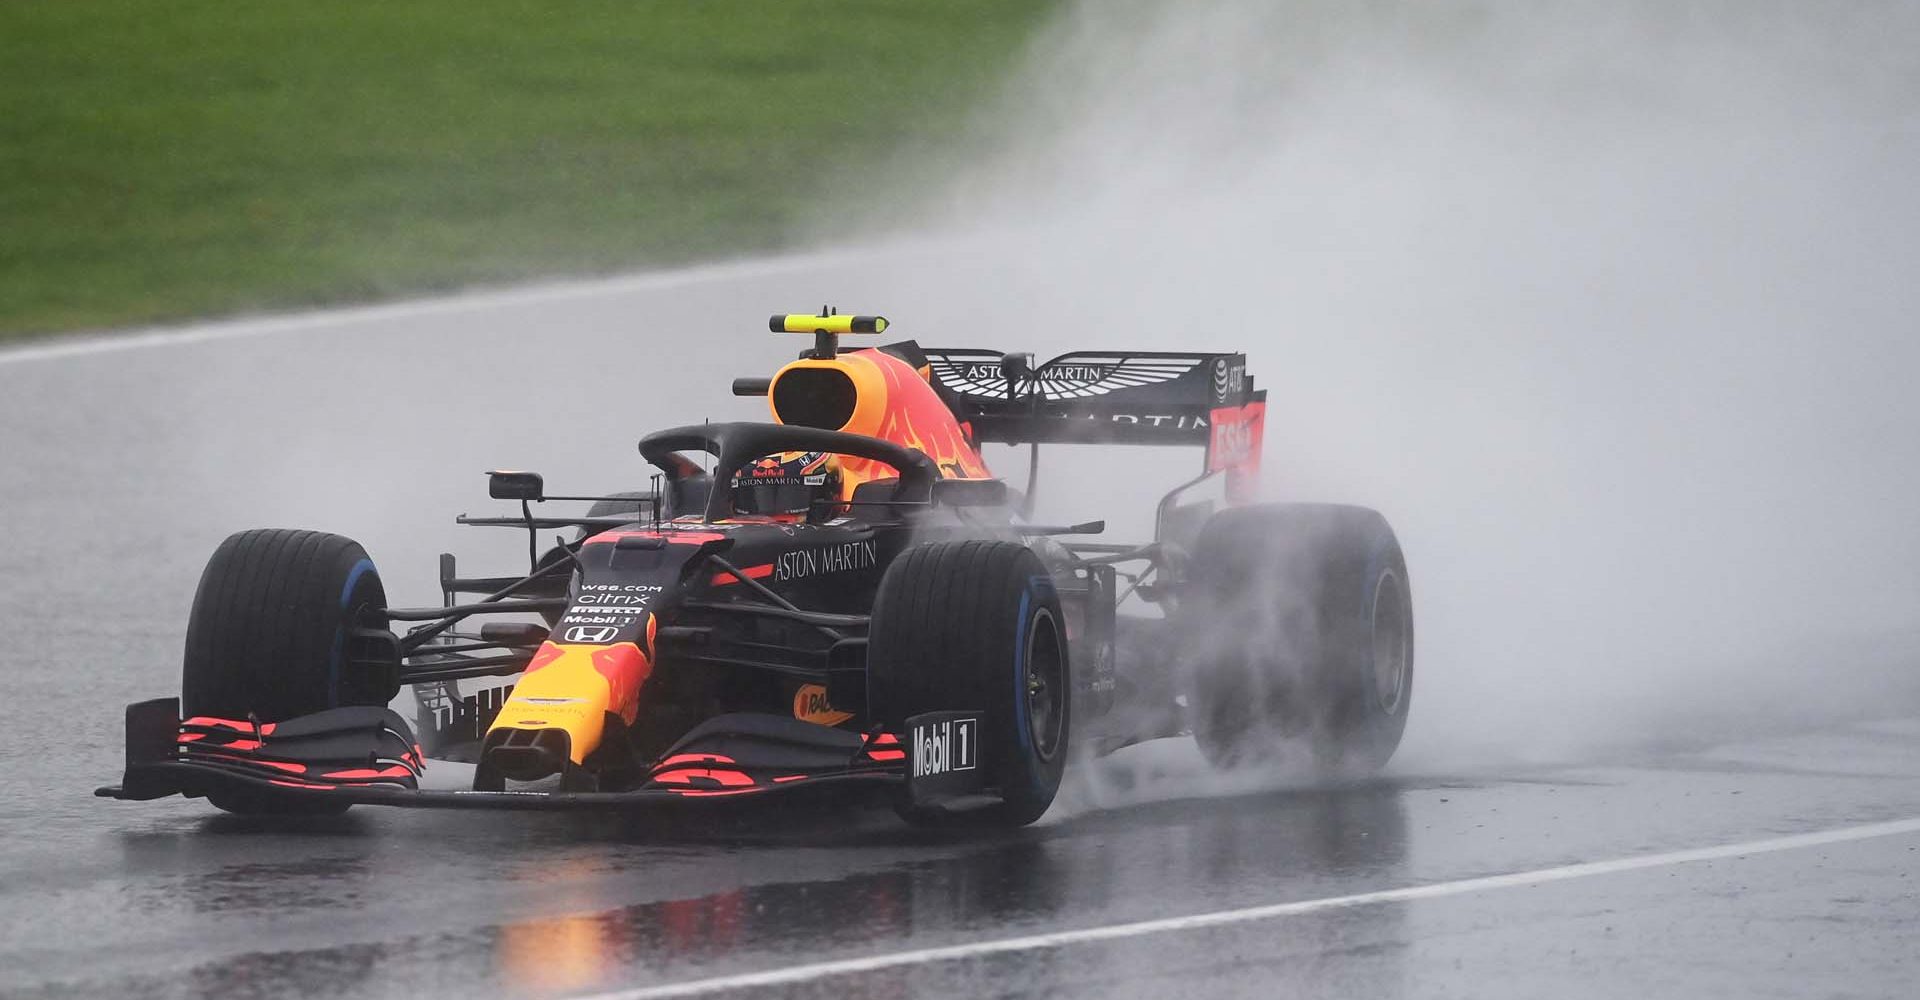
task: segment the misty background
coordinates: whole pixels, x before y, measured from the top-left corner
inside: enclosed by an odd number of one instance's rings
[[[1601,750],[1772,732],[1843,716],[1910,711],[1920,703],[1920,482],[1916,265],[1920,263],[1920,5],[1755,3],[1403,4],[1211,0],[1205,3],[1078,3],[1042,38],[1004,103],[982,114],[985,153],[928,212],[930,226],[964,232],[979,254],[916,331],[985,311],[1000,325],[981,346],[1053,350],[1157,346],[1244,350],[1269,399],[1265,480],[1271,498],[1343,500],[1379,507],[1399,529],[1414,578],[1418,643],[1414,709],[1399,769],[1478,760],[1562,760]],[[1157,497],[1169,474],[1119,484],[1109,471],[1072,510],[1090,516]]]

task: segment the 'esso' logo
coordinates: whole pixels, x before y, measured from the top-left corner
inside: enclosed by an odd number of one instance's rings
[[[1249,456],[1253,449],[1254,435],[1251,422],[1237,421],[1214,423],[1211,448],[1215,462],[1225,464],[1237,464]]]

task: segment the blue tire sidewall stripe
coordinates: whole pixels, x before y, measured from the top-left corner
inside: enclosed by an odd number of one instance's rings
[[[349,608],[349,602],[360,580],[365,574],[374,570],[374,566],[370,558],[361,558],[351,569],[342,588],[338,602],[342,617],[336,628],[328,670],[328,707],[338,707],[340,675],[347,627],[344,614]]]
[[[1027,703],[1026,680],[1027,666],[1027,647],[1026,638],[1031,619],[1030,610],[1033,591],[1030,587],[1022,591],[1013,658],[1015,666],[1013,673],[1014,691],[1014,728],[1026,757],[1031,758],[1034,754],[1030,715]]]

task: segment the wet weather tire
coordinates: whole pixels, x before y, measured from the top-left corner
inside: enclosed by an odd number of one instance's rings
[[[1369,773],[1385,765],[1400,743],[1410,705],[1413,664],[1413,628],[1410,586],[1404,556],[1390,525],[1379,513],[1366,508],[1326,504],[1271,504],[1225,510],[1207,521],[1194,547],[1179,616],[1191,670],[1189,689],[1190,720],[1197,741],[1209,760],[1221,768],[1269,764],[1289,758],[1335,774]]]
[[[344,705],[385,705],[398,691],[398,672],[368,667],[358,630],[384,628],[377,615],[387,606],[383,586],[370,558],[358,543],[338,535],[287,529],[256,529],[231,535],[212,555],[197,588],[187,632],[182,679],[182,707],[184,714],[279,721]],[[374,609],[375,621],[354,618],[363,609]]]
[[[1003,801],[991,807],[955,815],[954,819],[1008,827],[1030,824],[1048,809],[1060,784],[1068,752],[1071,683],[1064,620],[1050,574],[1037,557],[1024,546],[1006,541],[970,540],[924,544],[909,550],[892,564],[881,581],[873,612],[868,653],[870,707],[877,722],[904,737],[906,718],[928,711],[982,710],[981,765]],[[901,815],[915,824],[938,824],[949,816],[902,805]]]

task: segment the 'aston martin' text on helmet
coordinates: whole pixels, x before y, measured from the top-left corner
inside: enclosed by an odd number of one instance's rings
[[[770,515],[779,514],[809,514],[817,500],[829,505],[840,500],[842,478],[837,458],[832,454],[820,452],[787,452],[757,459],[739,471],[734,482],[734,510],[739,513]],[[822,507],[820,513],[826,513],[831,507]]]

